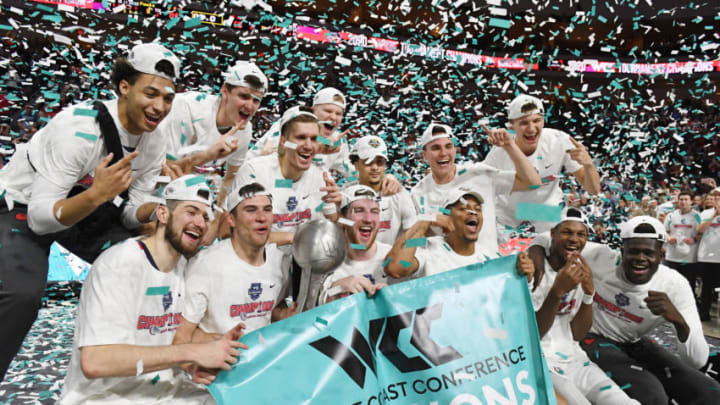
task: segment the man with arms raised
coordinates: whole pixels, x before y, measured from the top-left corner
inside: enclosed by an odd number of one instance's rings
[[[609,249],[585,256],[593,271],[593,283],[595,288],[592,329],[581,344],[592,360],[602,368],[628,395],[644,404],[668,404],[671,398],[679,404],[708,404],[717,402],[720,384],[698,370],[707,362],[709,351],[690,286],[686,279],[676,271],[661,264],[664,254],[663,244],[666,239],[665,227],[656,219],[648,216],[637,216],[622,224],[620,235],[623,241],[621,259]],[[650,332],[666,322],[671,324],[677,335],[679,357],[647,337]]]
[[[397,278],[409,276],[420,277],[432,275],[484,261],[498,255],[494,250],[483,251],[480,247],[486,245],[478,242],[484,224],[483,197],[476,191],[462,187],[450,192],[440,207],[448,211],[447,222],[435,223],[421,219],[396,242],[387,256],[390,260],[385,268],[386,273],[392,277]],[[518,256],[517,265],[519,273],[531,276],[533,272],[532,262],[522,251]],[[443,226],[446,232],[444,236],[427,237],[425,246],[420,246],[414,241],[426,236],[431,225]],[[487,236],[494,240],[495,234]]]
[[[515,131],[515,136],[513,141],[537,172],[542,180],[542,185],[532,190],[523,190],[509,194],[498,195],[498,230],[503,240],[524,222],[516,218],[516,208],[519,203],[529,203],[556,206],[563,201],[563,192],[560,186],[560,179],[564,171],[573,175],[586,191],[593,195],[600,193],[599,175],[590,156],[584,146],[562,131],[544,127],[544,108],[540,99],[528,95],[519,95],[510,104],[508,108],[509,128]],[[503,149],[494,146],[485,159],[484,163],[501,170],[513,170],[515,159]],[[540,233],[548,230],[552,226],[551,222],[533,222],[536,232]],[[505,132],[505,129],[497,129],[498,132]]]
[[[185,293],[184,271],[187,260],[200,248],[200,241],[207,228],[208,210],[212,203],[210,190],[202,177],[198,178],[190,175],[174,180],[163,191],[164,204],[157,207],[158,224],[155,233],[143,239],[129,239],[106,250],[94,263],[84,284],[79,306],[72,355],[59,404],[110,403],[124,402],[141,403],[202,403],[202,397],[187,382],[179,367],[188,363],[209,367],[228,369],[237,361],[240,331],[234,328],[218,339],[202,344],[172,345],[173,333],[180,323]]]
[[[636,400],[631,400],[597,365],[589,361],[588,357],[577,342],[586,335],[592,324],[592,307],[594,290],[592,278],[592,271],[580,252],[585,246],[590,226],[586,217],[578,208],[568,207],[563,210],[561,221],[550,230],[551,238],[550,254],[545,259],[546,271],[538,287],[532,293],[533,306],[535,310],[542,348],[550,370],[550,374],[556,391],[572,404],[638,404]]]
[[[231,236],[202,251],[190,261],[186,276],[186,295],[181,324],[175,336],[174,343],[179,344],[188,343],[197,339],[204,340],[203,336],[223,333],[231,329],[240,322],[244,323],[244,333],[269,325],[272,321],[282,319],[294,314],[295,304],[288,308],[284,301],[288,288],[290,257],[277,248],[276,244],[268,244],[273,219],[272,196],[258,183],[236,184],[227,199],[228,216],[226,217],[231,229]],[[209,383],[215,377],[201,369],[196,380]]]
[[[345,295],[366,291],[371,296],[386,284],[387,276],[383,270],[383,263],[387,254],[392,247],[375,239],[378,235],[381,212],[378,196],[373,189],[364,185],[354,185],[344,189],[341,207],[341,218],[338,222],[344,226],[344,231],[347,241],[347,253],[344,261],[334,272],[325,279],[318,303],[323,304]]]
[[[170,110],[174,96],[175,82],[180,72],[180,61],[169,51],[156,43],[134,45],[127,58],[119,58],[112,67],[111,78],[118,95],[118,99],[93,103],[85,103],[65,108],[32,138],[24,152],[15,154],[11,160],[0,172],[0,244],[0,262],[2,266],[2,293],[0,297],[0,324],[13,325],[0,331],[0,379],[5,372],[37,314],[48,272],[47,259],[51,243],[56,239],[87,261],[92,262],[106,243],[125,239],[131,235],[126,229],[133,229],[149,221],[158,203],[148,202],[164,161],[167,138],[158,126]],[[111,136],[106,128],[113,128],[118,136]],[[81,243],[67,244],[78,239]]]
[[[403,188],[397,193],[388,196],[382,194],[382,184],[385,177],[385,172],[388,159],[386,143],[378,136],[371,135],[357,139],[350,150],[350,159],[356,170],[359,184],[369,187],[379,195],[380,215],[377,239],[381,242],[392,245],[400,234],[411,227],[418,219],[409,192]]]
[[[441,205],[449,193],[459,187],[470,188],[483,198],[483,215],[489,219],[482,228],[478,239],[479,249],[485,254],[498,253],[495,219],[495,196],[526,189],[540,184],[540,179],[531,164],[512,140],[507,132],[497,131],[489,132],[489,142],[506,150],[515,164],[516,172],[499,170],[482,163],[468,163],[456,165],[455,160],[456,149],[452,137],[452,131],[449,126],[435,123],[431,123],[423,133],[420,144],[423,158],[430,166],[432,172],[427,175],[412,188],[411,195],[419,214],[435,216],[438,223],[447,223],[448,219]],[[432,230],[437,234],[441,231],[437,228]]]

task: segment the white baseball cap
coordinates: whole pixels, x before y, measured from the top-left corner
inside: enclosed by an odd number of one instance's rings
[[[512,120],[520,118],[528,115],[538,113],[536,114],[544,115],[544,108],[541,100],[533,96],[522,94],[513,99],[507,108],[508,120]],[[528,104],[533,104],[535,108],[531,110],[524,112],[522,111],[522,107]]]
[[[282,130],[285,125],[290,121],[295,118],[302,115],[306,115],[312,117],[318,122],[318,118],[312,111],[308,111],[308,107],[302,106],[296,106],[288,109],[284,112],[280,120],[280,132],[282,135]]]
[[[205,175],[186,175],[172,181],[164,188],[162,196],[165,201],[171,200],[182,201],[190,201],[199,202],[211,207],[213,200],[213,195],[206,181]]]
[[[230,66],[224,75],[226,83],[233,86],[240,86],[258,90],[265,94],[268,89],[268,80],[266,76],[258,66],[251,62],[245,61],[238,61],[232,66]],[[248,76],[256,78],[261,84],[259,88],[247,81]]]
[[[420,148],[422,148],[431,142],[437,139],[446,138],[452,138],[452,128],[448,125],[431,122],[423,133],[420,144]]]
[[[225,205],[226,210],[229,212],[237,206],[243,201],[258,196],[268,196],[272,203],[272,196],[269,190],[267,190],[259,183],[252,181],[246,181],[244,182],[234,182],[232,187],[226,198]],[[250,185],[257,185],[257,191],[240,193],[243,188]]]
[[[349,153],[350,156],[356,156],[360,159],[365,161],[366,164],[370,164],[377,156],[383,157],[386,161],[388,160],[387,151],[387,147],[382,138],[374,135],[368,135],[370,136],[365,136],[356,140]]]
[[[462,200],[464,196],[468,195],[472,196],[476,198],[480,204],[484,203],[483,197],[478,193],[466,187],[460,187],[451,191],[442,203],[442,207],[446,208]]]
[[[646,238],[655,239],[661,242],[666,242],[666,233],[664,225],[657,219],[649,216],[644,215],[634,217],[625,222],[620,225],[620,236],[622,239],[639,238]],[[641,225],[648,225],[652,226],[653,231],[652,233],[644,232],[637,232],[637,228]]]
[[[127,60],[130,65],[136,70],[142,73],[154,75],[162,77],[174,82],[178,78],[181,66],[180,61],[173,53],[163,46],[156,43],[143,43],[134,46],[129,53]],[[156,69],[156,65],[163,60],[169,62],[173,70],[173,75],[171,76]]]
[[[342,196],[341,209],[346,207],[356,201],[365,199],[377,201],[379,200],[377,193],[371,188],[365,185],[355,184],[357,185],[352,185],[342,190]]]
[[[592,229],[589,220],[582,210],[571,206],[566,207],[562,210],[560,222],[558,222],[558,225],[564,222],[569,221],[574,221],[582,223],[588,230]]]
[[[324,104],[333,104],[343,109],[344,110],[346,105],[345,98],[342,92],[335,88],[331,87],[326,87],[316,93],[313,102],[313,106]],[[341,101],[336,100],[335,97],[339,97],[343,100]]]

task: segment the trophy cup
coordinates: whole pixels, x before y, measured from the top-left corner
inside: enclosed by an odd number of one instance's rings
[[[329,274],[342,263],[346,255],[347,243],[344,233],[340,227],[330,220],[322,218],[310,221],[300,226],[294,236],[292,250],[295,261],[301,267],[301,276],[297,304],[297,311],[302,311],[313,308],[316,304],[318,296],[324,280]]]

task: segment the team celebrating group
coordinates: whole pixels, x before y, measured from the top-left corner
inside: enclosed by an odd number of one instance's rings
[[[214,403],[203,384],[212,382],[219,370],[230,370],[245,345],[237,340],[244,334],[313,307],[356,293],[376,294],[386,285],[440,273],[500,256],[499,244],[507,241],[520,226],[532,225],[537,235],[529,249],[517,255],[517,273],[527,277],[545,358],[559,402],[574,404],[709,404],[717,400],[720,384],[700,371],[710,356],[691,285],[679,272],[663,264],[666,243],[677,251],[677,239],[668,225],[651,216],[637,216],[621,225],[622,250],[587,241],[593,229],[582,209],[564,207],[559,223],[518,219],[519,205],[560,206],[564,200],[560,180],[569,173],[590,195],[600,193],[600,176],[586,148],[565,132],[544,127],[544,104],[536,97],[520,94],[507,108],[507,129],[482,128],[491,149],[483,162],[456,163],[456,145],[452,127],[434,121],[425,128],[418,145],[430,171],[409,191],[385,169],[389,166],[387,145],[379,135],[348,138],[354,131],[339,131],[347,105],[343,92],[329,86],[315,93],[311,107],[290,107],[253,146],[251,120],[269,89],[268,79],[255,64],[241,60],[228,68],[219,94],[174,91],[181,67],[179,59],[158,43],[134,45],[127,57],[116,60],[110,76],[118,97],[114,100],[68,106],[18,150],[0,173],[0,263],[0,318],[7,327],[0,335],[0,376],[4,374],[35,319],[46,282],[49,244],[58,241],[93,264],[82,288],[71,360],[59,403]],[[337,222],[347,239],[346,257],[323,281],[317,300],[298,308],[292,297],[297,295],[299,267],[292,256],[293,235],[302,224],[321,217]],[[648,332],[667,322],[677,333],[679,357],[647,338]],[[716,239],[720,220],[717,212],[696,221],[691,246],[706,236]],[[677,222],[686,225],[679,210]]]

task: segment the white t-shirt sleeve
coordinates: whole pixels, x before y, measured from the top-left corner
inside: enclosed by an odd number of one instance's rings
[[[501,150],[495,146],[493,146],[483,162],[481,162],[485,164],[498,169],[501,165],[501,158],[502,160],[501,154],[502,150]]]
[[[534,239],[530,243],[529,247],[534,246],[539,246],[544,248],[546,256],[549,256],[550,252],[551,240],[550,232],[548,231],[536,235]]]
[[[188,321],[195,324],[199,324],[207,312],[208,306],[209,288],[208,281],[204,275],[206,271],[201,255],[190,262],[186,270],[185,295],[185,300],[183,313],[183,317]]]
[[[403,190],[400,193],[399,200],[401,223],[400,231],[403,232],[412,227],[417,221],[417,214],[415,204],[410,195],[407,191]]]
[[[542,279],[540,283],[533,292],[531,288],[531,297],[534,311],[538,311],[541,307],[544,302],[553,283],[550,281],[550,277],[547,277],[547,273],[549,268],[550,268],[550,264],[545,259],[546,276]]]
[[[491,171],[487,175],[491,176],[495,187],[495,191],[496,195],[508,195],[512,192],[515,180],[516,175],[516,171],[503,170],[497,169],[491,166],[487,166]]]
[[[67,229],[71,226],[62,225],[55,217],[53,210],[56,202],[66,198],[68,191],[64,187],[60,187],[43,176],[37,176],[32,187],[32,198],[28,207],[28,215],[27,219],[29,228],[38,235],[57,232]]]
[[[232,154],[228,156],[226,160],[227,164],[232,166],[241,167],[245,161],[249,153],[248,149],[250,140],[252,135],[252,126],[248,123],[245,129],[237,132],[234,136],[237,140],[238,144],[238,149]]]
[[[706,363],[709,355],[709,348],[703,333],[703,328],[699,316],[693,293],[687,280],[682,277],[677,277],[677,280],[667,285],[670,287],[670,294],[668,294],[673,304],[683,317],[690,330],[688,338],[685,342],[678,342],[679,354],[683,361],[695,368],[700,368]],[[680,273],[674,273],[676,276]]]
[[[128,191],[129,200],[123,209],[121,217],[122,223],[126,228],[131,229],[139,227],[141,224],[136,215],[138,208],[147,202],[149,202],[155,187],[157,178],[161,172],[162,166],[165,160],[165,149],[159,148],[159,145],[155,144],[150,147],[158,147],[158,150],[152,150],[153,154],[149,164],[145,167],[138,170],[137,174],[133,176],[133,179]],[[159,133],[154,135],[159,136]]]
[[[138,292],[133,289],[134,276],[128,273],[128,268],[110,256],[100,256],[93,265],[89,275],[83,287],[83,292],[77,318],[78,347],[115,344],[134,344],[134,333],[136,321],[133,317],[133,303]],[[136,243],[131,240],[125,243]]]

